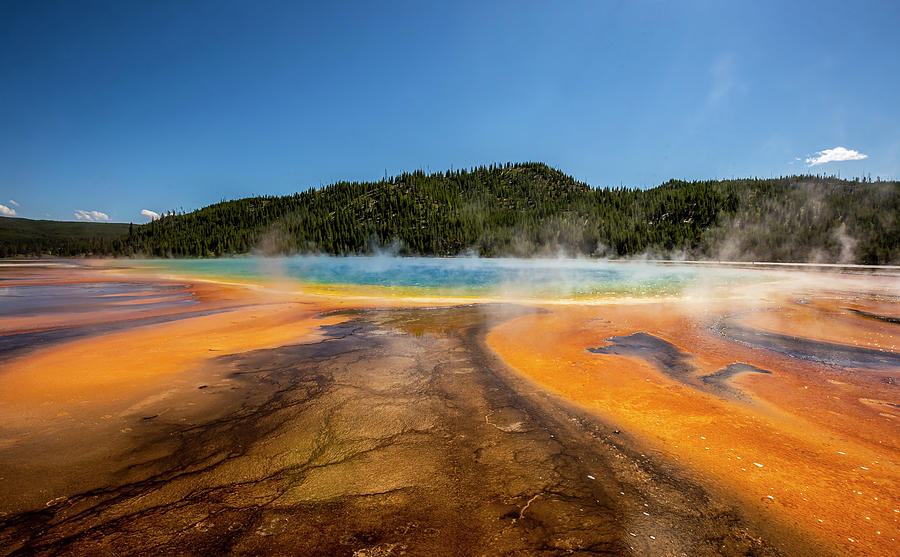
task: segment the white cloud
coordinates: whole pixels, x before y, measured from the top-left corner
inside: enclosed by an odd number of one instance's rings
[[[98,211],[94,210],[90,211],[81,210],[77,210],[73,213],[77,220],[96,221],[110,221],[109,216],[105,213]]]
[[[817,165],[832,162],[840,162],[845,161],[860,160],[868,158],[868,156],[857,151],[839,146],[837,147],[816,152],[814,157],[806,158],[805,162],[811,167]]]
[[[17,212],[13,209],[4,205],[0,204],[0,215],[5,216],[16,216]]]
[[[152,220],[156,220],[160,217],[159,213],[156,212],[151,210],[143,209],[140,212],[141,215],[148,217]]]
[[[9,202],[12,205],[16,207],[20,207],[20,204],[14,200],[10,199]]]

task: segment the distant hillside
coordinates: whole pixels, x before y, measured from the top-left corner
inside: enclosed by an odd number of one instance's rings
[[[38,255],[42,254],[62,256],[90,254],[109,254],[125,248],[124,241],[129,231],[129,224],[86,222],[67,222],[9,217],[0,217],[0,257],[8,257],[18,255]]]
[[[737,260],[887,264],[900,261],[900,182],[860,182],[810,176],[758,179],[683,182],[673,180],[651,189],[593,188],[541,163],[507,164],[429,174],[413,172],[375,182],[344,182],[283,197],[258,197],[222,202],[187,214],[171,214],[137,228],[110,245],[110,254],[166,256],[214,256],[259,251],[263,253],[367,253],[394,243],[401,254],[446,255],[473,252],[484,256],[577,254],[614,257],[642,254]]]

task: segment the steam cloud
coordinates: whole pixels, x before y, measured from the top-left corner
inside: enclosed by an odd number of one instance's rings
[[[16,207],[20,207],[20,204],[14,200],[10,199],[9,202],[12,205]]]
[[[805,161],[810,167],[830,162],[840,162],[845,161],[860,160],[868,158],[868,155],[860,153],[857,151],[839,146],[832,149],[827,149],[816,152],[816,156],[808,158]]]
[[[5,216],[16,216],[17,212],[13,209],[4,205],[0,204],[0,215]]]
[[[75,210],[74,215],[78,220],[95,221],[108,221],[110,220],[109,216],[105,213],[98,211],[94,210],[90,211],[80,210]]]
[[[156,212],[151,210],[146,209],[142,209],[140,212],[141,215],[148,217],[152,220],[156,220],[160,218],[160,214]]]

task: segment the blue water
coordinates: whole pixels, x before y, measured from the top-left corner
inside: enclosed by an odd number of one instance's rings
[[[404,293],[455,295],[546,297],[651,296],[677,295],[703,275],[715,272],[719,280],[741,281],[740,272],[640,263],[628,263],[591,260],[543,259],[411,258],[381,256],[369,257],[296,256],[277,258],[245,257],[191,260],[159,260],[141,261],[141,265],[181,274],[262,281],[270,279],[293,280],[300,285],[353,285],[386,287]]]

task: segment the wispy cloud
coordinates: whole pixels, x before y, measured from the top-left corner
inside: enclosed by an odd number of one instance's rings
[[[14,200],[10,199],[9,202],[12,205],[16,207],[20,207],[20,204]]]
[[[5,205],[0,204],[0,215],[5,216],[16,216],[17,213],[16,213],[15,209],[10,208]]]
[[[159,213],[156,212],[151,210],[146,209],[142,209],[140,212],[141,215],[148,217],[152,220],[156,220],[160,217]]]
[[[707,69],[707,79],[698,82],[698,94],[691,98],[697,103],[694,109],[685,112],[682,133],[687,136],[693,136],[713,125],[719,127],[718,120],[722,112],[728,110],[745,95],[748,89],[748,85],[741,73],[739,61],[731,52],[722,52],[710,59]]]
[[[857,151],[839,146],[837,147],[816,152],[815,156],[804,159],[810,167],[826,163],[867,159],[868,155],[860,153]]]
[[[742,85],[737,75],[736,63],[734,57],[730,53],[726,53],[719,56],[713,63],[710,68],[710,73],[712,81],[707,100],[708,104],[717,104],[724,100],[732,91],[739,89]]]
[[[74,215],[78,220],[95,221],[108,221],[110,220],[109,216],[105,213],[99,211],[93,210],[91,211],[79,210],[74,211]]]

